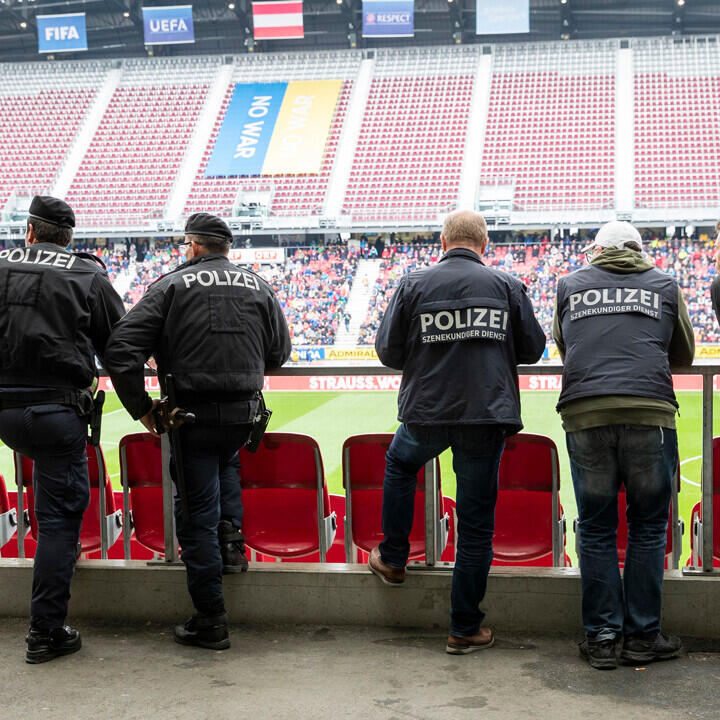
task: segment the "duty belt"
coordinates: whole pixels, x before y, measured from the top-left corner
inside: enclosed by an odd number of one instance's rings
[[[52,404],[59,404],[72,407],[82,416],[88,415],[93,411],[94,401],[92,392],[86,389],[80,390],[45,388],[22,391],[15,389],[0,389],[0,410]]]
[[[195,415],[198,424],[207,425],[251,424],[257,410],[258,400],[254,398],[249,400],[224,402],[204,403],[187,403],[187,410]]]

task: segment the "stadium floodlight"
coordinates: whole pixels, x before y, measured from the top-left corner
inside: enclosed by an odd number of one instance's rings
[[[20,23],[20,27],[24,29],[28,28],[27,27],[27,23],[24,21]]]
[[[685,5],[685,0],[677,0],[677,5],[681,7]]]
[[[128,18],[130,17],[130,13],[127,11],[123,12],[123,18]]]
[[[228,9],[233,10],[235,9],[235,4],[231,2],[231,3],[228,4]]]

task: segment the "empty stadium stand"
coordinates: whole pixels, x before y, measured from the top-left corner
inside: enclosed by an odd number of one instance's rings
[[[170,193],[210,87],[219,67],[219,58],[166,58],[155,60],[124,60],[122,77],[65,198],[75,209],[78,223],[87,227],[137,225],[149,219],[161,219]]]

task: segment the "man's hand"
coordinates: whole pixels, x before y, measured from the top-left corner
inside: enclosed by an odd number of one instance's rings
[[[149,432],[156,436],[159,436],[158,428],[156,427],[154,411],[160,403],[160,399],[157,398],[153,399],[151,409],[139,420]]]

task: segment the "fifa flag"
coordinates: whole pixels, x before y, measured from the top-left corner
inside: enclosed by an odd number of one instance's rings
[[[273,0],[265,2],[252,2],[254,31],[254,39],[258,40],[273,39],[287,39],[304,38],[303,11],[303,0]]]
[[[231,100],[205,171],[205,177],[251,176],[283,174],[316,174],[320,171],[326,144],[343,80],[321,80],[277,83],[236,84]]]
[[[38,38],[38,53],[86,51],[87,47],[86,18],[85,13],[74,13],[70,14],[50,15],[36,15]]]

